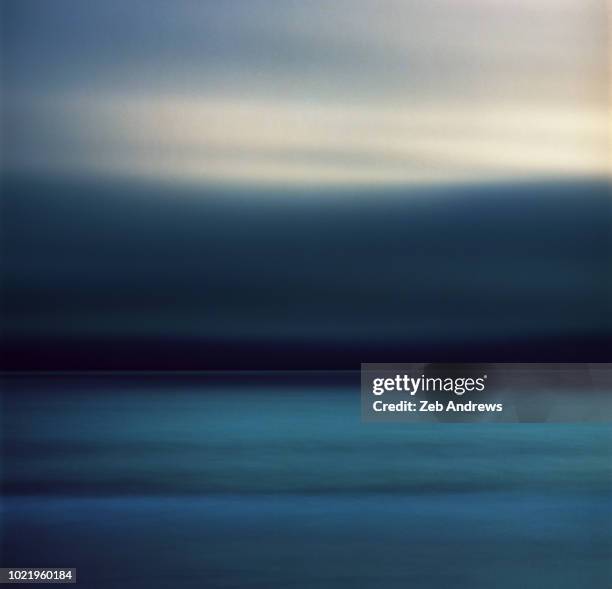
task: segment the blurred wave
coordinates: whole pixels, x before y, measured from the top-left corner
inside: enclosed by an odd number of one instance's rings
[[[5,380],[3,414],[3,491],[9,494],[98,495],[161,495],[221,493],[366,493],[419,494],[489,492],[609,493],[612,480],[610,427],[606,426],[521,424],[445,426],[437,424],[361,424],[359,396],[358,375],[346,375],[347,384],[313,384],[308,375],[295,374],[290,381],[275,382],[274,376],[252,376],[252,384],[212,381],[204,375],[160,376],[156,386],[146,384],[151,378],[119,376],[15,377]]]

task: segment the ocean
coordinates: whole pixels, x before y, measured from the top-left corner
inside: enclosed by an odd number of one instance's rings
[[[4,567],[76,567],[80,587],[269,587],[448,588],[605,588],[612,579],[612,427],[600,424],[539,424],[361,423],[358,373],[165,374],[23,375],[2,378],[2,550]]]

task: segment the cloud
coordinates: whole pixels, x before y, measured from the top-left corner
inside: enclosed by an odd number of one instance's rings
[[[196,96],[116,96],[104,98],[58,99],[42,119],[55,122],[42,134],[29,138],[35,145],[26,145],[12,164],[30,169],[84,174],[132,176],[197,182],[331,184],[438,182],[491,179],[606,175],[607,169],[607,132],[604,112],[514,104],[485,105],[420,103],[349,106],[327,102],[318,104],[283,101],[222,100]],[[50,149],[54,142],[62,149]]]

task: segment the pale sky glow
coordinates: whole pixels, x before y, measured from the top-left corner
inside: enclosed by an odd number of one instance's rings
[[[62,122],[73,116],[76,137],[61,150],[29,162],[35,167],[100,174],[113,174],[188,181],[337,184],[471,181],[514,178],[602,175],[607,174],[607,126],[604,112],[559,108],[534,108],[528,103],[521,108],[515,104],[488,106],[415,104],[408,106],[355,107],[326,104],[318,106],[287,102],[190,99],[160,96],[106,100],[57,100],[55,115],[48,118]]]
[[[19,34],[6,40],[9,88],[4,109],[9,137],[3,165],[8,170],[84,175],[127,176],[178,181],[297,185],[415,183],[596,176],[609,175],[609,125],[606,75],[605,2],[596,0],[530,1],[503,2],[495,0],[386,2],[293,3],[259,0],[230,7],[214,3],[154,3],[129,26],[115,27],[110,39],[98,37],[96,22],[110,16],[92,5],[61,17],[55,12],[48,14],[48,30],[39,30],[42,17],[26,9],[15,17]],[[41,74],[37,79],[25,74],[35,65]],[[138,1],[127,10],[117,3],[117,10],[138,11]]]

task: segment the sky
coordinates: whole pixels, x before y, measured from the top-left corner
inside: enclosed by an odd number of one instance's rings
[[[394,185],[596,176],[609,174],[606,5],[605,0],[435,0],[364,0],[312,1],[234,0],[230,2],[161,1],[9,0],[2,3],[3,170],[30,174],[134,178],[196,184],[270,185],[283,186]]]
[[[1,112],[0,365],[28,369],[356,368],[362,361],[505,360],[593,360],[603,356],[610,343],[611,200],[610,196],[607,13],[605,0],[229,0],[225,1],[97,0],[5,0],[1,1]]]

